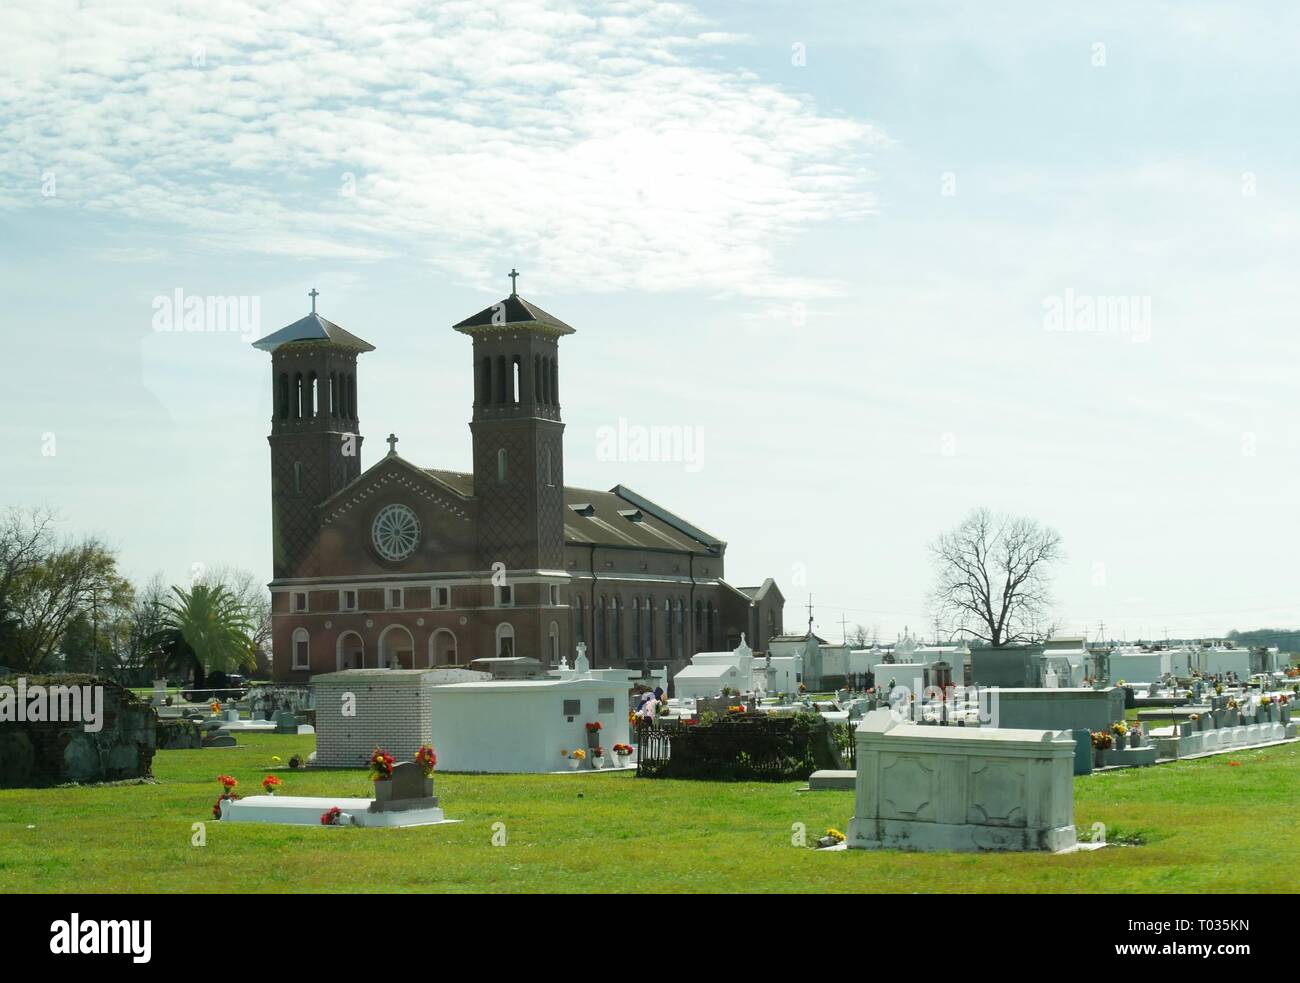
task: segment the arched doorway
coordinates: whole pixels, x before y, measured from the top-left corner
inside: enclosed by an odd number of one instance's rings
[[[390,625],[381,633],[379,641],[379,668],[399,668],[408,669],[413,668],[413,656],[414,644],[410,632],[402,625]]]
[[[495,649],[497,657],[511,657],[515,655],[515,639],[514,630],[511,624],[503,622],[497,626],[495,634],[496,640]]]
[[[337,670],[364,668],[364,642],[360,635],[354,631],[346,631],[339,636],[336,646],[336,666]]]
[[[429,667],[453,666],[458,664],[457,641],[453,632],[446,628],[438,628],[430,638],[429,647]]]

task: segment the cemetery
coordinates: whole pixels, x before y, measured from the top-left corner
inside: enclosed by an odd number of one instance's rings
[[[617,890],[654,856],[658,890],[696,889],[704,852],[723,850],[747,875],[713,874],[714,889],[998,891],[1153,889],[1173,878],[1181,890],[1287,890],[1289,877],[1268,857],[1300,847],[1300,833],[1273,820],[1300,780],[1300,747],[1291,713],[1296,683],[1280,674],[1244,682],[1196,677],[1122,686],[959,688],[932,663],[883,663],[892,674],[914,664],[939,685],[905,697],[878,689],[768,694],[775,672],[742,641],[734,652],[708,653],[693,665],[734,669],[749,687],[670,695],[659,678],[590,666],[583,646],[557,669],[496,665],[485,671],[354,669],[318,675],[309,686],[205,705],[108,691],[107,745],[133,747],[132,768],[63,772],[44,782],[12,762],[50,758],[48,753],[7,755],[0,797],[0,864],[16,873],[18,890],[60,890],[89,871],[94,890],[189,889],[217,870],[235,869],[240,890],[337,889]],[[4,747],[51,748],[60,731],[41,723],[0,727]],[[386,841],[411,838],[440,862],[422,871],[395,867]],[[944,863],[956,854],[980,854],[971,869]],[[187,845],[195,823],[203,825],[204,850]],[[1261,822],[1270,830],[1269,850],[1258,851]],[[85,735],[71,734],[58,747],[79,748]],[[101,756],[122,765],[122,751]]]

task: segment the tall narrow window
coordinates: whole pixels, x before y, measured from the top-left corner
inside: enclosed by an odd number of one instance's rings
[[[583,599],[580,595],[575,598],[573,606],[573,626],[574,644],[586,642],[585,624],[584,621],[584,603]]]
[[[505,448],[498,449],[497,460],[497,475],[498,483],[506,483],[508,479],[508,456]]]
[[[303,377],[301,373],[296,373],[294,379],[294,385],[293,398],[294,410],[293,415],[295,420],[301,419],[303,415],[303,405],[304,401],[303,384]]]
[[[318,417],[320,410],[320,391],[319,380],[317,375],[314,371],[309,374],[309,416],[312,418]]]
[[[532,401],[535,405],[541,403],[541,368],[542,364],[540,355],[535,355],[533,371],[531,381],[531,391]]]
[[[639,656],[641,644],[642,622],[642,613],[639,598],[633,596],[632,603],[632,643],[629,655],[634,659]]]
[[[612,660],[619,661],[622,657],[621,634],[621,603],[619,597],[616,595],[611,598],[610,615],[610,638],[609,655]]]
[[[289,400],[288,377],[287,373],[281,373],[279,377],[278,400],[278,415],[281,420],[287,419],[289,414]]]
[[[293,488],[294,494],[302,494],[303,488],[303,466],[301,462],[294,462],[293,469]]]
[[[685,621],[684,614],[685,606],[684,599],[679,597],[676,602],[674,614],[675,630],[675,657],[678,661],[684,658],[685,646]]]
[[[655,605],[652,598],[647,597],[645,601],[645,617],[646,621],[644,639],[644,659],[647,664],[654,656]]]
[[[479,402],[485,405],[492,404],[492,385],[491,358],[486,356],[481,359],[479,386]]]
[[[508,381],[505,356],[502,355],[497,357],[497,382],[495,402],[500,405],[504,405],[508,403],[507,390]]]
[[[543,357],[542,362],[542,403],[549,406],[551,404],[550,381],[550,361],[549,357]]]
[[[328,394],[329,408],[329,414],[331,418],[337,418],[339,414],[337,384],[337,373],[331,372],[329,375]]]
[[[551,377],[549,390],[550,394],[551,404],[555,406],[559,406],[558,385],[558,359],[552,359],[550,366]]]
[[[708,651],[716,651],[715,636],[716,616],[712,601],[707,604],[707,619],[706,626]]]
[[[520,357],[516,355],[512,360],[511,393],[511,400],[512,404],[518,406],[521,402],[523,393],[521,363]]]
[[[356,383],[355,374],[349,374],[348,379],[348,415],[351,420],[357,420],[357,406]]]

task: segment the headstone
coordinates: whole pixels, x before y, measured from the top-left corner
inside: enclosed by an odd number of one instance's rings
[[[391,778],[386,781],[375,782],[376,799],[369,809],[374,812],[437,808],[439,799],[433,794],[433,779],[425,777],[423,769],[414,762],[401,762],[394,766]]]
[[[297,718],[295,714],[288,710],[278,713],[275,721],[277,734],[298,734],[298,729]]]
[[[577,654],[574,666],[576,672],[580,674],[587,674],[590,670],[590,664],[586,654],[586,645],[584,641],[577,644]]]

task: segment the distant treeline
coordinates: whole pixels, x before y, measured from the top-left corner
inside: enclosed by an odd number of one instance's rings
[[[1265,628],[1241,632],[1234,630],[1228,633],[1227,639],[1243,646],[1275,646],[1282,652],[1300,652],[1300,630],[1274,629]]]

